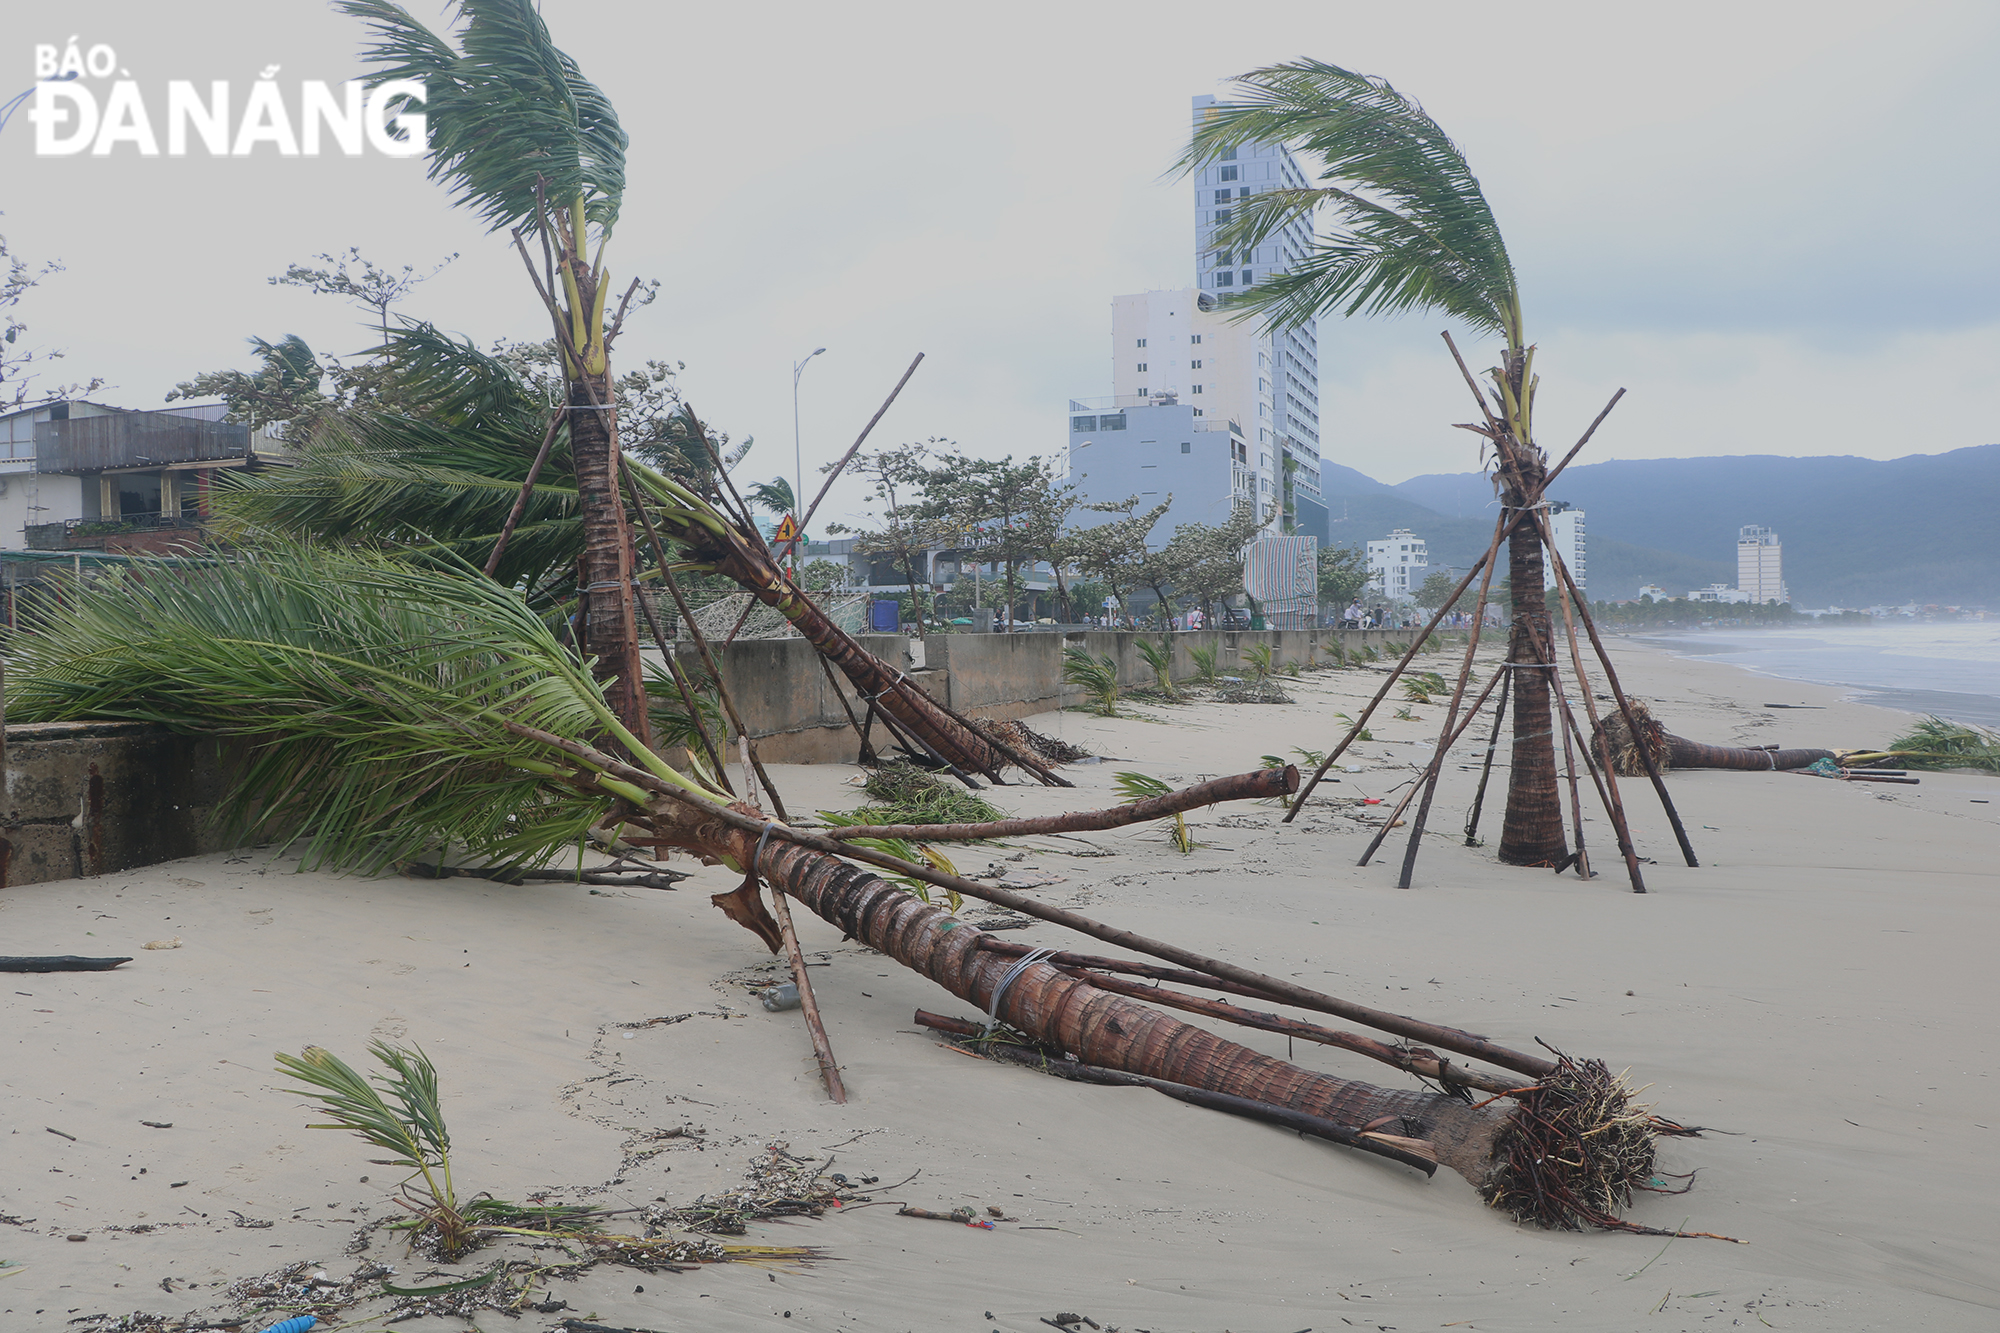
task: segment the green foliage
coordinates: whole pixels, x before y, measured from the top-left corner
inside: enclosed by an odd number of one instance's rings
[[[1449,687],[1441,675],[1435,672],[1414,672],[1404,675],[1405,698],[1412,703],[1425,704],[1432,702],[1432,696],[1446,692]]]
[[[401,560],[356,551],[271,547],[252,560],[187,568],[170,561],[136,562],[36,606],[32,622],[6,637],[10,711],[17,720],[128,719],[155,722],[186,735],[240,737],[253,747],[240,777],[221,807],[223,824],[246,842],[277,835],[306,841],[305,864],[373,870],[447,843],[507,865],[545,862],[605,819],[615,797],[583,794],[560,780],[550,749],[504,729],[509,720],[569,738],[611,733],[664,780],[720,797],[669,768],[623,732],[586,667],[519,596],[451,559]],[[607,779],[609,786],[644,800],[638,789]]]
[[[1412,712],[1408,706],[1403,706],[1398,708],[1394,714],[1395,720],[1414,721],[1421,720]]]
[[[1217,677],[1217,661],[1219,649],[1215,645],[1205,647],[1191,647],[1189,653],[1195,667],[1198,679],[1205,684],[1214,684]]]
[[[1323,605],[1343,610],[1361,594],[1369,578],[1365,549],[1328,546],[1320,549],[1318,557],[1318,595]]]
[[[1257,246],[1288,225],[1302,221],[1318,235],[1304,258],[1229,303],[1264,317],[1271,328],[1306,323],[1325,314],[1394,314],[1433,309],[1456,317],[1480,332],[1504,337],[1511,349],[1524,346],[1516,275],[1488,204],[1462,153],[1419,105],[1384,82],[1324,62],[1302,60],[1256,70],[1237,79],[1240,100],[1220,104],[1200,119],[1179,167],[1192,172],[1245,141],[1286,142],[1323,164],[1319,188],[1269,190],[1242,202],[1213,240],[1218,249],[1243,250]],[[1324,206],[1330,217],[1315,222],[1314,214]]]
[[[1924,770],[1973,769],[2000,774],[2000,732],[1959,724],[1934,716],[1927,716],[1908,732],[1894,740],[1888,750],[1904,768]]]
[[[690,678],[689,684],[700,721],[697,725],[672,677],[660,666],[649,660],[645,664],[649,719],[657,748],[682,747],[697,764],[705,764],[700,732],[705,730],[710,740],[722,749],[720,757],[727,763],[729,730],[714,682]]]
[[[886,837],[859,837],[843,840],[849,845],[879,852],[914,864],[927,865],[942,873],[956,875],[958,871],[953,863],[934,847],[900,838]],[[819,816],[830,825],[837,827],[892,822],[875,816],[880,812],[887,812],[885,807],[864,807],[852,812],[820,811]],[[882,874],[883,878],[906,889],[926,903],[931,901],[929,884],[913,877]],[[949,909],[955,913],[962,905],[962,896],[955,890],[946,890]],[[921,821],[895,820],[904,823]]]
[[[493,229],[518,225],[536,216],[539,196],[563,211],[576,202],[607,233],[616,220],[625,184],[626,136],[608,99],[553,42],[532,0],[460,0],[458,9],[465,22],[457,51],[391,0],[337,0],[341,11],[368,22],[376,40],[362,55],[373,67],[368,84],[409,79],[423,82],[427,101],[413,108],[427,115],[432,178],[449,181],[457,203],[467,204]]]
[[[1125,795],[1121,804],[1135,804],[1146,799],[1169,794],[1174,790],[1171,785],[1160,779],[1134,771],[1123,771],[1115,774],[1115,785]],[[1173,825],[1170,835],[1171,844],[1184,855],[1192,854],[1197,845],[1194,841],[1181,813],[1177,812],[1173,816]]]
[[[1094,657],[1082,648],[1064,648],[1063,681],[1083,689],[1101,717],[1116,717],[1119,692],[1118,672],[1115,660],[1108,655]]]
[[[1271,676],[1276,669],[1275,646],[1266,643],[1256,645],[1243,650],[1241,656],[1250,674],[1252,682],[1260,684]]]
[[[781,516],[796,513],[796,500],[790,479],[779,476],[768,482],[756,483],[745,488],[742,493],[745,501],[770,513]]]
[[[863,785],[863,791],[878,803],[853,810],[854,822],[881,824],[925,824],[930,825],[990,822],[1007,818],[1008,814],[954,782],[946,781],[906,761],[887,761],[878,766]]]
[[[324,1048],[309,1046],[298,1056],[277,1052],[278,1071],[316,1090],[307,1093],[333,1121],[308,1128],[345,1129],[392,1156],[388,1163],[411,1171],[403,1183],[422,1226],[435,1226],[444,1259],[451,1262],[471,1243],[472,1233],[457,1206],[451,1177],[449,1133],[443,1118],[436,1068],[420,1050],[405,1050],[377,1040],[369,1050],[390,1072],[367,1079]],[[420,1192],[408,1188],[419,1177],[424,1182]]]
[[[1154,675],[1159,690],[1170,700],[1180,697],[1171,679],[1171,663],[1172,651],[1170,641],[1163,639],[1157,642],[1141,638],[1134,638],[1135,646],[1147,662]]]

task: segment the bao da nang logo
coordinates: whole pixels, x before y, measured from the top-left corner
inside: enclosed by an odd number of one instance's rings
[[[327,150],[354,157],[370,150],[394,157],[417,157],[426,151],[425,87],[420,81],[398,79],[367,90],[360,81],[303,80],[289,94],[276,80],[280,66],[267,66],[239,99],[229,80],[208,80],[205,90],[190,80],[168,80],[163,91],[143,88],[119,62],[115,48],[101,42],[84,48],[74,36],[65,45],[35,45],[31,119],[35,126],[35,152],[40,156],[112,155],[122,148],[139,156],[184,156],[195,150],[211,156],[316,156]]]

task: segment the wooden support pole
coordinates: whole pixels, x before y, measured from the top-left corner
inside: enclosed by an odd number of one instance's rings
[[[1439,747],[1423,786],[1423,795],[1413,822],[1399,876],[1398,888],[1409,889],[1420,843],[1441,774],[1450,738],[1455,738],[1454,726],[1472,668],[1481,633],[1493,571],[1498,561],[1489,561],[1483,576],[1475,609],[1475,622],[1440,733]],[[1495,551],[1502,523],[1496,520]],[[1386,821],[1384,832],[1394,823]]]
[[[1476,832],[1483,806],[1483,801],[1497,749],[1497,741],[1503,725],[1511,688],[1511,673],[1504,673],[1500,697],[1496,709],[1493,732],[1490,737],[1473,803],[1468,814],[1465,830],[1467,847],[1474,847],[1478,845]]]
[[[646,531],[654,547],[662,576],[693,639],[716,689],[718,698],[730,723],[747,746],[748,758],[772,803],[772,809],[780,819],[789,819],[781,798],[765,772],[752,741],[735,707],[726,683],[706,640],[694,618],[674,575],[664,548],[641,501],[639,507]],[[637,499],[641,496],[637,486],[627,470],[625,480]],[[746,794],[754,794],[754,786]],[[619,462],[624,466],[622,454]]]
[[[1396,806],[1385,818],[1382,825],[1356,864],[1366,867],[1407,806],[1443,766],[1449,749],[1476,718],[1485,701],[1501,680],[1510,674],[1509,665],[1502,662],[1472,706],[1464,715],[1456,730],[1441,741],[1430,762],[1401,798]],[[1399,887],[1409,887],[1406,879]]]
[[[1555,552],[1546,524],[1538,515],[1544,541],[1553,556],[1560,583],[1576,600],[1576,615],[1582,622],[1600,662],[1619,708],[1634,736],[1642,734],[1618,678],[1581,594],[1565,564]],[[1688,867],[1699,867],[1699,862],[1649,747],[1640,744],[1636,748],[1669,821]],[[1586,691],[1586,706],[1594,713]],[[1605,768],[1607,775],[1611,772],[1608,763]]]
[[[539,448],[484,568],[487,577],[493,577],[508,543],[526,508],[540,473],[551,451],[556,432],[567,415],[567,408],[553,410]]]

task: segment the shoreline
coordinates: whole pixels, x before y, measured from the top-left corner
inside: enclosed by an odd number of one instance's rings
[[[2000,692],[1955,690],[1931,685],[1892,685],[1798,674],[1813,669],[1810,660],[1769,663],[1724,660],[1729,653],[1753,653],[1789,639],[1827,635],[1830,631],[1803,626],[1780,628],[1703,631],[1686,631],[1675,634],[1648,631],[1620,633],[1617,638],[1657,646],[1678,658],[1737,668],[1761,678],[1777,682],[1826,686],[1851,691],[1853,700],[1920,715],[1936,715],[1962,724],[1991,728],[2000,727]],[[1956,681],[1976,672],[1935,670],[1942,659],[1909,654],[1932,668],[1926,675]],[[1846,660],[1836,654],[1859,650],[1835,644],[1827,657],[1830,664]],[[1693,651],[1700,639],[1714,635],[1719,641],[1706,652]],[[2000,675],[2000,661],[1995,661],[1985,676]],[[1849,666],[1843,674],[1871,674]],[[1840,665],[1826,665],[1820,670],[1842,672]]]
[[[1719,1131],[1661,1146],[1663,1172],[1698,1172],[1689,1195],[1643,1195],[1626,1215],[1646,1226],[1724,1232],[1751,1244],[1537,1231],[1507,1223],[1448,1171],[1434,1177],[1135,1090],[1074,1085],[947,1051],[909,1021],[915,1007],[966,1017],[972,1009],[803,913],[798,925],[851,1102],[827,1104],[797,1012],[765,1013],[739,980],[777,971],[768,953],[705,901],[737,877],[706,867],[671,894],[307,874],[248,851],[0,892],[0,931],[12,952],[134,955],[115,973],[12,975],[0,1086],[12,1151],[0,1164],[2,1330],[77,1327],[78,1314],[212,1311],[223,1284],[310,1258],[340,1278],[373,1258],[416,1285],[479,1272],[480,1256],[437,1270],[379,1233],[366,1255],[343,1254],[358,1225],[391,1211],[385,1171],[348,1135],[303,1129],[317,1118],[272,1072],[271,1053],[318,1043],[360,1066],[371,1037],[424,1048],[438,1064],[461,1190],[631,1207],[727,1187],[770,1142],[889,1183],[922,1173],[885,1199],[935,1209],[999,1207],[1016,1220],[988,1232],[851,1207],[818,1221],[752,1225],[746,1242],[824,1246],[831,1261],[804,1268],[723,1264],[678,1274],[602,1270],[551,1291],[571,1308],[512,1325],[537,1333],[570,1316],[622,1328],[1040,1331],[1059,1311],[1159,1333],[1347,1326],[1676,1331],[1763,1320],[1785,1329],[1983,1328],[2000,1308],[2000,1259],[1984,1241],[1991,1204],[1974,1163],[1993,1154],[1989,959],[2000,925],[1990,861],[2000,833],[2000,780],[1952,773],[1885,790],[1784,773],[1678,772],[1667,780],[1703,865],[1685,867],[1647,784],[1623,786],[1650,893],[1630,894],[1605,821],[1584,797],[1595,881],[1496,865],[1501,796],[1490,791],[1478,849],[1461,834],[1486,728],[1472,727],[1452,754],[1410,892],[1396,890],[1402,829],[1366,869],[1353,864],[1370,833],[1359,797],[1394,797],[1435,740],[1443,707],[1389,704],[1294,826],[1254,802],[1190,814],[1197,851],[1181,857],[1156,826],[953,852],[961,871],[1045,871],[1047,900],[1381,1007],[1626,1066],[1662,1115]],[[1280,679],[1293,705],[1136,706],[1130,720],[1046,713],[1028,724],[1118,759],[1065,769],[1076,790],[1004,787],[985,794],[1022,816],[1116,804],[1115,773],[1134,769],[1180,785],[1333,742],[1382,678],[1365,667]],[[1887,739],[1906,716],[1809,683],[1770,695],[1770,678],[1612,638],[1620,678],[1674,732],[1715,743],[1851,746]],[[853,807],[855,769],[833,764],[773,768],[799,810]],[[1394,1087],[1393,1071],[1300,1042],[1298,1063]],[[1075,937],[1038,923],[1008,940],[1075,947]],[[1284,1056],[1285,1037],[1229,1029],[1246,1046]],[[395,1328],[464,1333],[464,1320],[423,1317]]]

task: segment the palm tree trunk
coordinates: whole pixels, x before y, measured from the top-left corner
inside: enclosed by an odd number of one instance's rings
[[[615,413],[604,406],[614,401],[608,374],[576,377],[569,383],[570,437],[585,537],[583,564],[584,637],[587,651],[595,657],[594,675],[607,684],[606,701],[623,724],[650,747],[651,738],[633,601],[631,540],[620,486]]]
[[[1554,866],[1566,861],[1567,852],[1555,758],[1549,675],[1552,667],[1542,661],[1535,645],[1553,645],[1552,626],[1544,595],[1544,565],[1539,533],[1532,524],[1517,525],[1507,541],[1513,618],[1509,646],[1514,704],[1514,725],[1509,790],[1497,858],[1507,865]],[[1537,501],[1543,467],[1525,448],[1515,453],[1522,461],[1503,493],[1506,504],[1519,507]]]
[[[872,873],[795,844],[774,842],[765,848],[760,871],[768,881],[843,932],[930,978],[961,998],[988,1009],[998,998],[998,1020],[1074,1054],[1083,1062],[1300,1110],[1358,1130],[1386,1119],[1400,1136],[1429,1139],[1439,1158],[1484,1191],[1492,1188],[1500,1168],[1499,1142],[1511,1126],[1511,1112],[1497,1108],[1476,1109],[1445,1095],[1384,1089],[1307,1070],[1256,1052],[1152,1008],[1109,992],[1044,961],[1019,968],[1019,960],[977,947],[984,934]],[[744,865],[755,855],[755,836],[731,828]]]
[[[1808,748],[1771,750],[1711,745],[1667,734],[1668,762],[1662,767],[1729,769],[1751,771],[1783,771],[1804,768],[1821,759],[1838,758],[1833,750]]]
[[[965,771],[983,773],[997,781],[1000,769],[1010,762],[1049,784],[1067,785],[1031,755],[1001,750],[895,668],[875,657],[829,620],[778,566],[740,537],[719,537],[706,529],[694,528],[681,535],[690,552],[782,614],[802,636],[864,696],[945,759]]]

